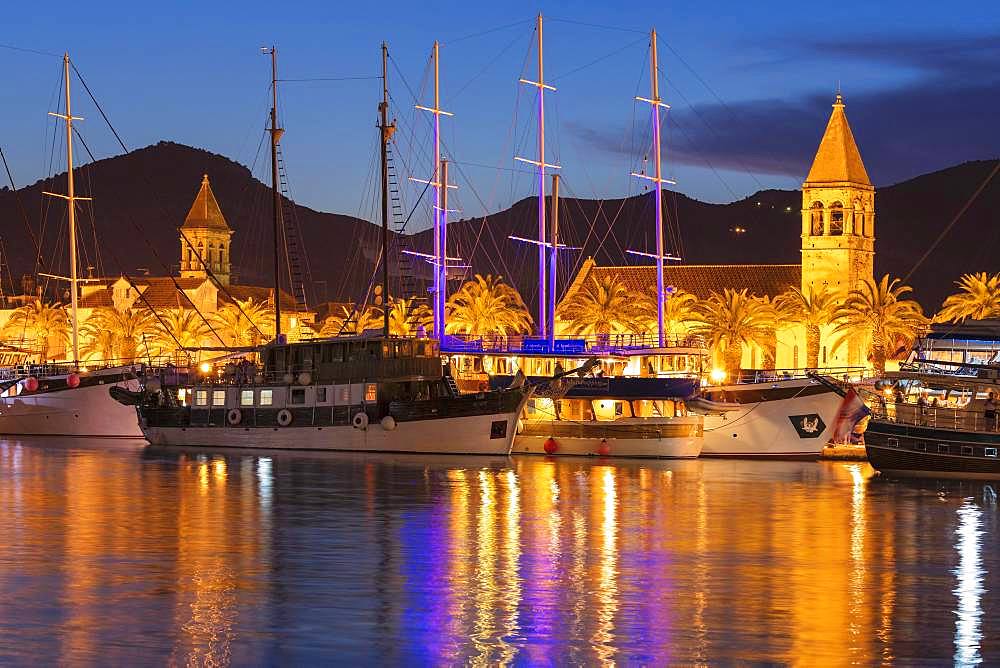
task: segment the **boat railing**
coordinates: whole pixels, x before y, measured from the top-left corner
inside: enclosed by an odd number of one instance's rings
[[[659,350],[677,348],[706,349],[705,338],[691,334],[666,335],[662,347],[656,334],[619,334],[578,336],[558,335],[551,344],[545,337],[517,335],[447,335],[440,345],[443,353],[548,355],[587,355],[591,354],[610,355],[620,354],[633,355],[648,351],[652,354]]]
[[[817,369],[799,368],[756,370],[742,370],[736,380],[736,384],[764,383],[777,381],[809,378],[817,374],[830,377],[847,382],[853,379],[855,380],[864,374],[865,367],[825,367]]]
[[[43,378],[66,375],[71,373],[88,371],[93,372],[108,369],[132,366],[137,370],[141,369],[160,368],[175,364],[177,360],[173,357],[158,356],[153,357],[109,359],[96,362],[87,362],[77,365],[70,362],[36,363],[22,363],[8,366],[0,367],[0,382],[29,377]]]
[[[907,425],[971,432],[994,433],[1000,430],[1000,424],[996,415],[987,419],[985,412],[956,407],[936,406],[911,402],[893,402],[881,400],[874,400],[871,406],[872,414],[874,418]]]

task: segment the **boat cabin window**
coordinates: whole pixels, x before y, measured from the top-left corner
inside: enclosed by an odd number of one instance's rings
[[[988,448],[990,447],[984,449],[984,455],[988,457],[994,457],[994,458],[998,456],[997,453],[998,452],[997,448]]]
[[[318,403],[327,403],[327,387],[320,387],[316,389],[317,396],[316,401]]]
[[[677,408],[674,401],[669,400],[637,400],[632,402],[633,413],[635,417],[675,417],[677,414]]]
[[[629,401],[607,399],[593,400],[593,407],[596,419],[599,421],[613,421],[622,418],[628,418],[633,417]]]
[[[215,406],[224,406],[226,399],[226,394],[225,390],[213,390],[212,405]]]
[[[306,397],[305,396],[306,393],[305,388],[292,388],[291,393],[290,404],[305,404]]]
[[[973,455],[973,447],[971,446],[962,446],[962,455]]]
[[[268,406],[272,405],[273,401],[273,390],[269,389],[261,389],[259,396],[259,406]]]
[[[243,406],[254,406],[254,390],[242,390],[240,396],[240,404]]]
[[[195,405],[200,406],[207,406],[208,402],[208,394],[207,390],[197,390],[195,393]]]

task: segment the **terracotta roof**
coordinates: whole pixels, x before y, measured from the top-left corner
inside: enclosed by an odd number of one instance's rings
[[[872,186],[844,112],[845,106],[839,93],[836,98],[828,124],[805,182],[807,184],[835,183],[846,182],[863,185]]]
[[[174,278],[172,281],[170,277],[145,277],[138,279],[133,279],[132,283],[142,291],[142,297],[137,299],[136,303],[149,306],[155,309],[193,308],[193,304],[184,293],[178,292],[177,287],[183,290],[193,290],[200,286],[207,279],[195,278]]]
[[[721,292],[724,288],[745,289],[757,296],[776,296],[793,286],[798,287],[801,283],[801,265],[737,264],[722,265],[671,265],[664,268],[665,284],[691,293],[701,299],[707,298],[712,291]],[[588,272],[587,276],[580,276],[572,286],[575,290],[593,275],[600,280],[608,276],[615,276],[624,282],[629,290],[639,292],[656,289],[655,266],[619,266],[599,267],[589,258],[581,269],[581,273]]]
[[[223,231],[231,231],[223,215],[209,183],[208,175],[205,174],[199,191],[185,220],[180,229],[209,229]]]

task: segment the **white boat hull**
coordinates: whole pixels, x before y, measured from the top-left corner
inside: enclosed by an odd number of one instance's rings
[[[728,396],[737,396],[757,390],[766,394],[770,392],[786,397],[743,403],[739,409],[722,415],[710,414],[705,416],[704,456],[795,458],[817,458],[832,436],[842,399],[836,392],[810,379],[796,379],[767,383],[728,386],[711,390],[725,390]]]
[[[0,397],[0,435],[97,437],[106,438],[143,438],[135,407],[122,405],[109,396],[109,386],[117,384],[133,391],[139,391],[138,380],[131,379],[115,383],[98,384],[9,397]]]
[[[612,422],[574,422],[570,433],[559,429],[567,423],[558,421],[524,421],[522,430],[530,433],[519,433],[514,440],[512,454],[534,454],[549,455],[630,457],[637,458],[697,458],[703,449],[702,418],[698,416],[672,418],[662,423],[651,423],[641,419],[628,419]],[[550,437],[555,443],[555,451],[550,453],[545,452],[545,443]],[[627,432],[641,430],[657,434],[633,435]]]
[[[442,454],[508,455],[516,426],[516,413],[511,413],[398,422],[391,431],[376,423],[361,429],[348,425],[329,426],[249,427],[146,427],[143,434],[152,445],[252,448],[253,449],[306,450]]]

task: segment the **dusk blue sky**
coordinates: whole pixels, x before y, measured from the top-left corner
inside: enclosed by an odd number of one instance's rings
[[[385,39],[400,70],[389,70],[402,154],[414,174],[429,170],[427,119],[414,113],[410,88],[430,102],[425,74],[432,40],[441,39],[443,106],[456,115],[443,121],[448,155],[457,162],[458,205],[467,216],[501,208],[533,192],[533,179],[512,160],[514,153],[534,154],[534,92],[516,83],[521,74],[534,79],[533,15],[545,14],[546,78],[559,88],[547,104],[550,159],[562,164],[567,194],[585,197],[611,197],[637,193],[642,188],[627,173],[641,166],[650,115],[632,96],[648,93],[647,30],[655,24],[661,36],[662,95],[673,107],[667,116],[664,152],[667,173],[678,181],[677,189],[701,200],[725,203],[764,188],[798,188],[822,133],[838,81],[846,99],[848,114],[872,179],[880,186],[967,160],[1000,157],[1000,5],[989,2],[915,3],[911,1],[800,3],[785,0],[763,3],[439,3],[275,3],[10,3],[5,9],[0,44],[56,53],[67,49],[130,148],[166,139],[212,150],[250,166],[265,179],[266,151],[257,152],[267,111],[268,63],[259,46],[277,44],[281,78],[372,77],[378,74],[379,42]],[[320,210],[370,216],[378,81],[373,79],[282,83],[280,107],[287,132],[283,144],[296,200]],[[61,169],[50,167],[52,123],[44,113],[55,107],[59,59],[1,47],[0,143],[20,185]],[[86,117],[84,135],[99,158],[117,153],[116,143],[81,90],[75,111]]]

